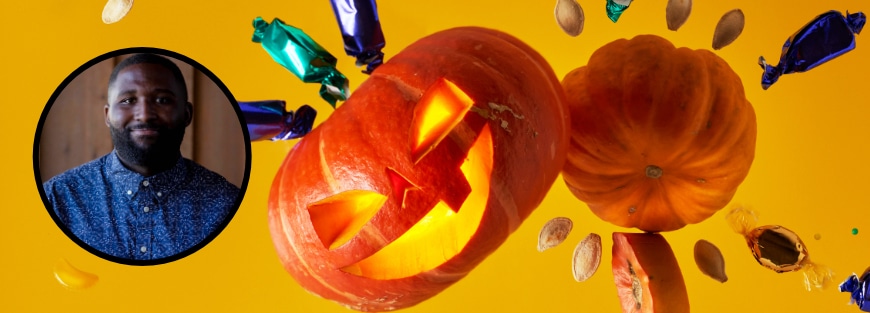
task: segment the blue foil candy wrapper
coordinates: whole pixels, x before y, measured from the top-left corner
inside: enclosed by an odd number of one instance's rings
[[[616,23],[620,17],[623,12],[630,6],[632,0],[607,0],[606,8],[606,12],[608,17],[612,22]]]
[[[850,304],[856,304],[859,308],[861,310],[865,312],[870,312],[870,267],[860,278],[854,274],[845,280],[839,287],[841,292],[847,292],[851,293],[851,297]]]
[[[252,38],[253,42],[261,43],[262,47],[270,54],[275,61],[290,71],[306,83],[317,82],[321,83],[320,96],[334,108],[338,100],[346,100],[349,94],[348,79],[335,68],[338,60],[301,30],[286,24],[276,17],[270,24],[258,16],[253,22],[255,30]]]
[[[294,112],[285,110],[286,105],[285,101],[279,100],[266,100],[268,101],[238,102],[240,108],[243,114],[250,136],[250,141],[269,140],[275,141],[280,140],[288,140],[302,137],[311,131],[316,115],[316,110],[307,105],[302,106]]]
[[[356,66],[368,65],[363,73],[369,74],[378,66],[382,64],[384,55],[382,51],[385,45],[385,41],[379,19],[375,0],[330,0],[337,21],[341,30],[343,40],[346,53],[357,58]]]
[[[838,11],[830,11],[817,17],[789,38],[783,46],[782,53],[778,65],[774,67],[768,64],[763,57],[759,57],[759,64],[764,70],[762,77],[762,86],[765,90],[778,80],[779,76],[791,73],[804,72],[841,55],[855,48],[855,35],[860,33],[865,23],[866,17],[862,12],[844,15]]]

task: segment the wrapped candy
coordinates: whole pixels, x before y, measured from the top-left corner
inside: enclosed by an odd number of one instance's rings
[[[606,12],[610,20],[614,22],[617,22],[621,15],[629,6],[633,0],[607,0],[606,8]]]
[[[865,312],[870,312],[870,268],[868,268],[861,276],[860,278],[854,273],[843,282],[840,284],[839,289],[842,292],[847,292],[851,293],[851,297],[850,304],[856,304],[859,308],[861,310]]]
[[[349,95],[348,79],[335,68],[337,60],[300,29],[287,25],[276,17],[271,24],[258,17],[252,22],[255,29],[252,41],[262,44],[263,48],[271,55],[274,60],[289,70],[304,82],[318,82],[322,84],[320,91],[320,96],[335,108],[337,100],[346,100]]]
[[[866,17],[862,12],[844,15],[837,11],[830,11],[818,16],[790,37],[783,46],[781,57],[778,66],[768,65],[763,57],[759,57],[759,64],[764,70],[762,77],[762,87],[766,90],[784,74],[804,72],[843,54],[855,48],[855,34],[859,34],[865,23]]]
[[[285,101],[279,100],[270,100],[266,101],[246,102],[238,102],[240,108],[243,114],[250,136],[250,141],[267,140],[288,140],[302,137],[308,133],[312,128],[316,115],[316,110],[307,105],[302,106],[294,112],[285,110]]]
[[[357,58],[356,66],[368,65],[364,73],[369,74],[378,66],[382,64],[384,55],[382,51],[385,45],[385,40],[381,28],[375,0],[331,0],[332,7],[341,31],[346,53]]]
[[[825,266],[811,262],[805,245],[796,233],[784,227],[777,225],[770,225],[755,227],[757,220],[754,211],[741,207],[736,207],[730,211],[726,217],[731,228],[736,232],[743,235],[753,255],[759,264],[778,273],[800,271],[804,274],[804,285],[809,292],[814,287],[818,289],[824,289],[828,287],[833,278],[833,272]]]

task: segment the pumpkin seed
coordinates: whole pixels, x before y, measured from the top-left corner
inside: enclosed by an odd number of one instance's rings
[[[575,248],[573,258],[573,274],[576,281],[581,282],[585,281],[594,275],[597,270],[600,263],[602,246],[601,245],[601,237],[594,233],[589,233]]]
[[[685,23],[689,16],[692,8],[692,0],[669,0],[666,9],[666,19],[668,27],[671,31],[676,31]]]
[[[724,259],[719,249],[711,243],[703,239],[697,241],[694,247],[694,255],[695,261],[702,273],[722,283],[726,282],[728,279],[725,270],[725,266]]]
[[[102,15],[102,21],[106,24],[111,24],[117,22],[123,18],[130,10],[133,4],[133,0],[108,0],[103,10]]]
[[[556,217],[547,222],[540,231],[537,249],[538,251],[542,252],[550,248],[557,246],[563,242],[571,231],[573,227],[573,223],[569,218],[563,217]]]
[[[737,39],[743,30],[745,22],[745,17],[741,9],[734,9],[724,14],[717,24],[714,34],[712,46],[714,50],[718,50],[730,44]]]
[[[555,19],[565,33],[573,37],[578,36],[583,30],[585,18],[582,8],[575,0],[558,0],[554,12]]]

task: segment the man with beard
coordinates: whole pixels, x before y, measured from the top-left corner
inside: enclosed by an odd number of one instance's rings
[[[132,260],[152,260],[172,257],[195,246],[219,229],[235,205],[240,190],[221,176],[183,157],[180,151],[185,129],[192,121],[193,111],[181,71],[172,61],[154,54],[136,54],[124,60],[114,68],[108,83],[108,103],[104,107],[105,122],[110,131],[114,150],[106,155],[60,174],[45,182],[43,187],[59,221],[66,225],[70,232],[92,248],[115,257]]]

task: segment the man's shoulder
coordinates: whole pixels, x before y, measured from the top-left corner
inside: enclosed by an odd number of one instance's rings
[[[70,186],[71,184],[80,185],[86,182],[93,181],[93,178],[99,176],[107,159],[108,155],[105,155],[101,157],[90,161],[63,172],[51,178],[43,184],[47,192],[50,187]]]
[[[226,178],[219,174],[210,170],[194,161],[185,158],[184,160],[187,164],[187,166],[192,177],[191,183],[199,188],[208,189],[212,191],[222,191],[222,193],[230,194],[233,198],[237,195],[240,189],[236,186],[228,181]]]

